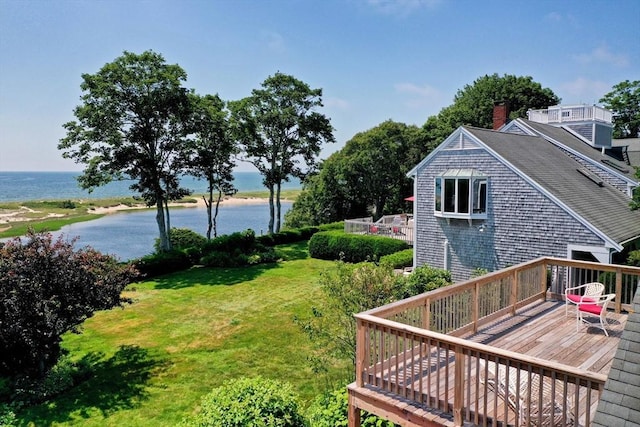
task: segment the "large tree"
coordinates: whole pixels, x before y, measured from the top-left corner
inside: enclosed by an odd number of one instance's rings
[[[263,183],[269,190],[269,203],[270,217],[268,229],[269,233],[278,232],[280,228],[281,214],[281,185],[292,177],[303,179],[308,172],[314,168],[323,143],[335,141],[329,119],[315,110],[322,105],[322,89],[312,89],[305,83],[290,75],[277,73],[263,81],[261,89],[254,89],[249,97],[229,103],[237,139],[241,147],[241,159],[254,165],[263,176]]]
[[[612,91],[604,95],[599,101],[607,108],[613,112],[614,134],[614,138],[633,138],[640,137],[640,80],[631,81],[625,80],[613,86]]]
[[[453,104],[441,110],[436,119],[426,123],[436,138],[442,141],[460,125],[467,125],[490,129],[493,125],[493,110],[495,102],[504,102],[509,106],[509,119],[526,118],[528,109],[540,109],[559,104],[561,99],[555,95],[551,89],[543,87],[529,76],[499,75],[495,73],[480,77],[470,85],[466,85],[456,93]]]
[[[378,218],[384,214],[395,213],[411,208],[404,198],[413,193],[412,180],[406,177],[406,173],[420,161],[431,149],[425,138],[425,132],[420,128],[389,120],[369,130],[357,134],[347,142],[342,150],[333,154],[322,163],[318,173],[305,182],[304,190],[285,217],[287,226],[315,225],[325,222],[339,221],[345,219],[372,216]]]
[[[237,151],[229,132],[228,113],[225,109],[225,102],[217,95],[207,95],[203,97],[192,95],[194,110],[194,138],[191,142],[192,148],[188,162],[188,172],[195,177],[206,180],[207,184],[207,195],[203,197],[206,206],[208,219],[207,238],[211,239],[212,231],[215,238],[217,235],[217,226],[216,221],[220,202],[224,196],[236,194],[237,190],[233,184],[234,155]]]
[[[96,311],[110,309],[125,302],[121,295],[122,290],[137,275],[133,267],[121,265],[115,258],[101,254],[89,248],[74,250],[73,245],[61,236],[55,241],[50,234],[36,234],[30,232],[24,239],[18,238],[0,244],[0,349],[0,376],[18,376],[43,377],[60,357],[62,335],[69,331],[77,331],[81,324]]]
[[[189,91],[181,85],[186,79],[186,72],[177,65],[168,65],[160,54],[150,51],[139,54],[124,51],[122,56],[105,65],[95,74],[83,74],[81,104],[73,111],[78,121],[70,121],[64,125],[68,135],[60,141],[58,148],[64,151],[62,155],[86,166],[79,180],[81,186],[89,190],[123,176],[136,181],[130,188],[140,192],[149,206],[156,205],[156,217],[160,236],[161,250],[166,251],[172,249],[168,235],[170,228],[168,202],[182,197],[190,192],[180,187],[179,177],[183,168],[182,159],[191,111]]]

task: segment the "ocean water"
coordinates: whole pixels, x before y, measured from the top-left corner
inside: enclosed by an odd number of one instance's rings
[[[76,179],[80,172],[0,172],[0,201],[60,200],[75,199],[122,197],[139,195],[128,188],[134,181],[127,180],[112,182],[102,187],[98,187],[91,193],[79,188]],[[234,177],[234,184],[239,191],[253,191],[266,189],[262,184],[262,176],[257,172],[235,172]],[[184,176],[181,182],[183,186],[191,190],[196,194],[202,194],[206,192],[206,182],[194,178],[190,176]],[[302,187],[298,179],[291,182],[283,183],[283,189],[296,189]]]
[[[62,235],[64,239],[70,240],[76,238],[75,248],[90,246],[99,251],[113,255],[123,261],[153,253],[155,240],[158,236],[158,230],[155,218],[155,209],[114,213],[92,221],[67,225],[57,232],[53,233],[55,237]],[[91,194],[78,188],[75,178],[79,174],[74,172],[0,172],[0,201],[55,200],[116,197],[136,195],[129,189],[130,181],[115,182],[97,189]],[[269,215],[268,203],[258,203],[257,204],[220,206],[217,221],[218,235],[251,229],[258,235],[265,233],[268,227]],[[171,227],[188,228],[206,236],[207,220],[206,209],[202,207],[171,208]],[[263,190],[261,174],[251,172],[237,172],[234,182],[239,191]],[[191,177],[184,177],[183,184],[197,194],[206,192],[206,184]],[[299,182],[285,183],[282,188],[293,189],[302,187]],[[282,202],[282,217],[292,207],[292,202]]]

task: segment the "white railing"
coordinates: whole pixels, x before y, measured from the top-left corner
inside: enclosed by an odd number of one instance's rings
[[[529,110],[527,113],[529,120],[540,123],[548,124],[549,123],[563,123],[587,121],[596,121],[608,123],[612,123],[612,112],[598,106],[592,106],[582,105],[580,106],[562,106],[552,107],[548,109],[534,110]]]
[[[414,230],[413,221],[410,215],[404,214],[399,215],[387,215],[374,222],[372,217],[350,219],[344,220],[344,232],[350,234],[365,234],[389,237],[405,241],[408,245],[413,245],[414,237]]]

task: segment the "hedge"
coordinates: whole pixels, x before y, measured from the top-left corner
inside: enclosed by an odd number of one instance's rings
[[[400,269],[405,267],[409,267],[413,266],[413,249],[405,249],[405,250],[384,256],[380,258],[379,263],[381,265],[388,265],[392,268],[396,269]]]
[[[342,231],[327,231],[325,232],[319,232],[313,235],[309,242],[309,253],[311,257],[320,259],[331,260],[342,260],[346,262],[356,263],[370,260],[375,261],[384,256],[407,249],[408,245],[403,241],[387,237],[350,234],[346,234]]]

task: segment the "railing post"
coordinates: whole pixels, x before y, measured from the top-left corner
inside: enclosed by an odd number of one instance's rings
[[[476,282],[474,287],[473,294],[473,329],[474,333],[477,333],[478,329],[479,307],[479,298],[480,294],[479,289],[479,282]]]
[[[542,293],[544,297],[543,300],[546,301],[547,289],[547,266],[546,262],[542,262],[541,266],[539,267],[540,269],[540,288]]]
[[[368,356],[368,350],[366,344],[366,335],[368,332],[366,327],[365,329],[364,322],[360,319],[356,319],[357,324],[356,331],[356,384],[359,388],[364,386],[363,369]]]
[[[515,315],[516,311],[517,298],[518,280],[518,274],[519,270],[515,269],[514,268],[512,279],[510,302],[512,315]]]
[[[465,360],[464,353],[460,345],[456,345],[455,348],[454,382],[454,400],[453,404],[454,426],[463,426],[464,389],[465,380],[464,376],[465,370]]]
[[[621,313],[622,297],[623,297],[622,292],[622,271],[619,266],[616,270],[615,291],[616,295],[615,302],[615,313]],[[630,297],[633,298],[633,296]]]

